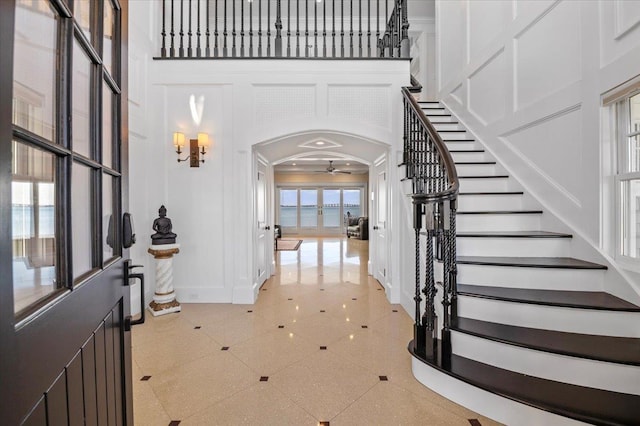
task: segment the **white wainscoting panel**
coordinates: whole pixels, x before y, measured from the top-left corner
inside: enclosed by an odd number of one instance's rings
[[[565,1],[554,6],[538,20],[534,22],[516,37],[515,64],[515,81],[516,109],[523,108],[572,83],[581,79],[581,2]]]
[[[556,0],[513,0],[514,14],[516,18],[526,17],[527,18],[531,17],[536,16],[544,10],[550,7]]]
[[[254,108],[256,124],[270,124],[274,121],[280,121],[293,119],[310,118],[316,116],[316,86],[300,84],[288,85],[275,84],[273,85],[254,85],[254,95],[255,97]]]
[[[335,85],[329,84],[328,89],[327,101],[328,107],[328,117],[337,118],[344,120],[355,120],[372,124],[389,130],[391,124],[390,103],[390,87],[385,85]]]
[[[505,114],[507,90],[507,86],[508,82],[507,78],[505,54],[503,48],[468,78],[468,91],[469,95],[468,100],[469,109],[484,125],[503,118]]]
[[[616,38],[619,38],[633,28],[640,24],[640,2],[636,1],[623,0],[614,0],[615,14],[615,20]]]
[[[636,1],[628,1],[614,0],[600,3],[600,17],[601,39],[600,52],[601,66],[609,64],[613,62],[635,47],[640,43],[640,2]]]
[[[502,138],[504,142],[516,152],[574,204],[580,205],[581,187],[582,183],[580,178],[583,172],[582,155],[583,150],[582,125],[582,113],[580,109],[576,108],[560,114],[551,116]]]
[[[444,86],[452,80],[457,78],[466,61],[466,32],[465,27],[466,17],[465,6],[463,2],[458,2],[440,1],[438,4],[439,21],[447,24],[436,27],[436,31],[440,33],[439,42],[436,47],[439,53],[438,91],[442,90]]]
[[[486,0],[482,1],[470,1],[468,16],[469,34],[473,34],[473,37],[469,37],[469,60],[474,60],[485,47],[501,33],[504,27],[509,21],[512,15],[511,10],[512,6],[510,2],[499,0]]]

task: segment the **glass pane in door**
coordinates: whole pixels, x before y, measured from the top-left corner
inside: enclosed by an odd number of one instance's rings
[[[14,300],[14,312],[19,313],[61,287],[56,281],[55,224],[56,205],[55,200],[55,156],[51,154],[18,142],[14,142],[12,152],[12,244]]]
[[[358,217],[362,216],[361,199],[361,189],[345,189],[343,192],[343,199],[344,213],[346,216],[348,212],[351,217]]]
[[[279,222],[281,227],[297,227],[297,206],[298,202],[297,197],[297,189],[280,189]]]
[[[337,228],[341,226],[340,215],[340,189],[323,189],[323,206],[322,210],[323,224],[323,228]]]
[[[300,227],[315,228],[318,226],[318,190],[314,189],[300,189]]]

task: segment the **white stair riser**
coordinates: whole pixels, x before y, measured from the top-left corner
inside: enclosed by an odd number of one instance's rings
[[[472,232],[487,231],[509,231],[532,230],[540,230],[540,214],[471,214],[467,215],[463,214],[458,214],[456,218],[458,232],[468,231]]]
[[[524,201],[523,195],[517,194],[513,195],[458,195],[458,210],[462,211],[481,210],[514,210],[522,208]]]
[[[452,347],[455,354],[500,368],[540,378],[593,388],[638,395],[640,391],[640,367],[606,362],[568,356],[535,350],[493,341],[454,331],[452,335]]]
[[[498,192],[518,190],[517,184],[512,179],[506,178],[462,178],[460,181],[460,192]]]
[[[423,111],[427,117],[443,115],[447,114],[451,114],[445,109],[427,109],[423,108]]]
[[[518,288],[527,288],[545,290],[602,291],[604,279],[604,270],[547,268],[513,267],[489,265],[458,264],[458,282],[462,283],[488,286]]]
[[[517,326],[586,334],[640,338],[640,314],[629,312],[618,312],[573,308],[539,305],[504,301],[459,295],[458,312],[461,317]]]
[[[448,150],[471,150],[482,149],[481,145],[477,142],[473,141],[473,142],[466,141],[458,142],[450,142],[452,141],[447,142],[444,144],[446,145]]]
[[[436,115],[430,115],[427,111],[423,110],[430,121],[440,121],[455,122],[458,120],[454,117],[440,114]]]
[[[461,176],[470,175],[488,176],[492,176],[500,174],[507,174],[501,167],[496,164],[456,164],[457,174]]]
[[[464,131],[464,130],[460,125],[460,124],[455,122],[443,123],[437,123],[444,120],[437,119],[432,120],[437,122],[436,123],[432,123],[437,131],[444,130],[457,130]]]
[[[494,161],[487,152],[451,152],[451,155],[455,162],[456,161]]]
[[[570,251],[570,239],[566,238],[499,238],[457,237],[457,252],[459,256],[506,256],[529,257],[539,257],[552,256],[565,257],[569,255]]]
[[[460,130],[462,131],[450,132],[439,132],[440,135],[443,141],[461,139],[472,139],[474,138],[465,131],[466,130]]]

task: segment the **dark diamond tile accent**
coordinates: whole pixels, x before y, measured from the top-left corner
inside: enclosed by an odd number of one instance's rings
[[[194,329],[200,329],[203,327],[199,326],[195,326]]]
[[[366,325],[362,325],[361,328],[366,329],[369,327]]]
[[[223,351],[228,351],[229,349],[229,347],[228,346],[224,346],[220,349]]]
[[[179,420],[172,420],[169,424],[168,426],[177,426],[182,422]]]
[[[264,291],[268,291],[267,290],[266,288],[264,288],[260,290]]]
[[[382,289],[380,288],[378,288],[377,291],[382,291]]]
[[[252,310],[248,310],[247,313],[252,313],[253,311]]]
[[[261,376],[260,378],[260,382],[264,382],[268,381],[269,377],[267,376]]]
[[[379,376],[379,380],[382,381],[388,381],[388,377],[386,376]]]
[[[289,301],[292,301],[294,299],[292,298],[288,298]]]
[[[392,310],[392,312],[397,313],[398,311],[399,310],[396,309]]]
[[[151,376],[146,375],[144,376],[139,380],[143,381],[147,381],[150,380]]]
[[[468,420],[470,424],[470,425],[475,426],[481,426],[481,423],[476,419],[468,419]]]
[[[321,287],[320,291],[324,291],[326,289],[322,288]]]
[[[330,426],[330,422],[328,421],[320,421],[319,424],[319,426]]]
[[[358,299],[356,298],[352,298],[353,301],[356,301]]]
[[[282,325],[279,325],[278,328],[280,329],[282,329],[286,326]]]
[[[323,310],[320,310],[320,313],[324,313],[327,311]]]
[[[320,346],[320,350],[327,350],[327,346]]]

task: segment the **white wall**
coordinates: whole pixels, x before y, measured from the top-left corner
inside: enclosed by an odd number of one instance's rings
[[[577,0],[501,1],[478,0],[438,1],[436,5],[438,88],[439,97],[505,165],[511,174],[542,202],[546,211],[552,212],[593,248],[599,249],[604,246],[603,237],[613,226],[602,214],[602,197],[602,181],[610,171],[603,170],[600,126],[601,94],[640,73],[640,8],[638,2]]]
[[[166,206],[182,249],[174,259],[174,285],[179,301],[253,303],[257,292],[253,268],[253,145],[295,134],[332,132],[338,135],[353,135],[398,150],[402,143],[401,86],[409,84],[409,61],[220,60],[182,61],[151,60],[150,37],[152,25],[143,29],[145,20],[154,14],[154,3],[132,2],[130,9],[132,28],[130,50],[132,95],[130,100],[131,146],[131,209],[134,214],[139,241],[132,253],[135,263],[146,260],[148,277],[153,275],[153,268],[146,250],[149,243],[150,226],[161,203]],[[191,168],[185,163],[177,163],[171,140],[174,131],[182,131],[188,137],[194,137],[199,130],[210,134],[212,145],[201,168]],[[201,125],[197,126],[191,117],[189,99],[190,95],[205,96]],[[390,173],[395,180],[396,167],[391,167]]]

